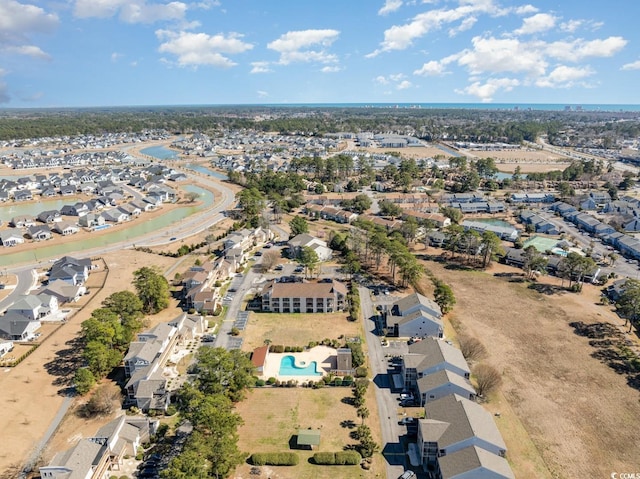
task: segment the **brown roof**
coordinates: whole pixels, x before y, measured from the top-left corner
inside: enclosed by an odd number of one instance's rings
[[[333,298],[336,292],[346,295],[347,291],[345,285],[339,282],[335,281],[332,283],[274,283],[271,287],[271,298],[290,298],[294,297],[315,298]]]
[[[257,368],[263,367],[265,363],[269,348],[269,346],[265,345],[255,349],[252,354],[251,359],[253,365]]]

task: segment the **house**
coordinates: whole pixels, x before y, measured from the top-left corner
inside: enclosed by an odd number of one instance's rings
[[[58,311],[58,301],[56,297],[45,294],[33,295],[35,294],[28,294],[30,295],[23,296],[19,299],[7,309],[7,312],[18,314],[30,320],[41,320],[48,315]]]
[[[476,446],[471,446],[438,458],[436,470],[436,477],[444,479],[516,479],[506,459]]]
[[[38,290],[36,294],[44,294],[55,297],[59,304],[74,302],[78,301],[82,295],[86,294],[86,288],[82,285],[73,285],[61,279],[58,279],[53,281],[49,281],[47,285]]]
[[[310,283],[285,283],[270,281],[265,286],[262,292],[262,310],[266,312],[297,313],[314,313],[321,312],[326,313],[344,310],[347,292],[347,286],[339,281]]]
[[[425,418],[418,421],[418,437],[417,444],[423,466],[434,467],[439,460],[446,456],[451,455],[466,448],[475,446],[499,457],[506,457],[506,446],[500,434],[490,413],[477,403],[456,395],[450,395],[428,403],[425,407]]]
[[[36,225],[35,217],[30,216],[21,216],[12,218],[10,222],[10,226],[17,228],[24,228]]]
[[[119,223],[129,221],[130,218],[128,214],[118,208],[113,208],[108,210],[101,213],[106,222]]]
[[[433,338],[427,338],[409,345],[408,354],[402,355],[402,376],[404,380],[404,389],[418,393],[417,381],[424,376],[434,373],[441,370],[447,370],[464,378],[468,379],[470,375],[470,369],[465,359],[460,350],[442,340]]]
[[[28,227],[26,235],[32,239],[36,241],[41,241],[51,239],[53,235],[51,230],[48,225],[37,225]]]
[[[22,232],[17,229],[14,228],[0,231],[0,241],[4,247],[10,247],[15,246],[19,244],[23,244],[25,240],[24,239]]]
[[[41,478],[44,479],[95,479],[103,479],[106,475],[109,468],[109,459],[108,450],[106,444],[101,444],[90,439],[83,438],[74,446],[69,450],[56,454],[48,465],[39,468]]]
[[[39,221],[46,224],[61,220],[60,216],[61,216],[59,211],[57,210],[47,210],[38,214],[37,217],[38,221]]]
[[[444,329],[442,320],[438,317],[421,311],[414,311],[414,312],[403,316],[389,315],[385,315],[385,319],[387,331],[387,335],[397,337],[415,337],[420,338],[431,337],[442,338]]]
[[[77,259],[69,256],[65,256],[53,264],[49,272],[49,282],[57,280],[62,280],[73,285],[81,285],[85,283],[89,276],[89,272],[91,268],[91,261],[89,258],[81,259]]]
[[[102,479],[113,476],[107,472],[119,470],[125,456],[135,457],[139,448],[143,443],[148,442],[150,437],[157,432],[158,421],[152,421],[145,417],[121,415],[99,429],[94,436],[80,439],[72,448],[59,453],[45,466],[39,468],[41,479]]]
[[[303,248],[307,247],[316,252],[317,256],[320,261],[328,261],[332,255],[332,250],[328,247],[326,242],[306,233],[302,233],[289,240],[288,245],[292,257],[299,257]]]
[[[80,228],[72,223],[66,222],[59,222],[54,225],[53,231],[64,236],[67,236],[75,234],[79,232]]]
[[[469,380],[464,377],[445,369],[424,375],[417,381],[418,396],[421,406],[427,403],[452,394],[453,394],[473,400],[476,396],[476,392]]]
[[[91,227],[105,225],[105,219],[102,215],[94,213],[87,213],[86,215],[79,217],[78,223],[80,226],[89,228]]]
[[[8,312],[1,316],[0,317],[0,338],[16,341],[27,341],[35,338],[36,331],[41,328],[41,322],[38,320],[31,320],[14,312]]]
[[[418,293],[414,293],[395,302],[391,308],[393,313],[403,316],[408,316],[418,311],[423,312],[428,315],[440,318],[442,314],[440,307],[436,303],[425,296]]]

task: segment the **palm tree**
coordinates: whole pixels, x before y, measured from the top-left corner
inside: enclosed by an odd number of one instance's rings
[[[367,407],[363,406],[360,406],[357,410],[357,415],[360,419],[361,417],[362,423],[360,424],[364,424],[365,419],[369,417],[370,413],[370,412]]]

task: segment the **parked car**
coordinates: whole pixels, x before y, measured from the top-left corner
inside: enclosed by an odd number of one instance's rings
[[[397,423],[400,425],[407,425],[412,423],[415,422],[416,418],[412,417],[404,417]]]
[[[399,479],[411,479],[415,477],[416,475],[413,471],[407,470],[400,476],[399,475]]]

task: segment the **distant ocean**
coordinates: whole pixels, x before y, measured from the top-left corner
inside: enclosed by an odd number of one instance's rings
[[[282,107],[297,108],[377,108],[400,109],[466,109],[489,110],[528,111],[532,110],[543,111],[597,111],[620,112],[624,111],[635,112],[640,112],[640,104],[547,104],[525,103],[301,103],[297,104],[251,104],[236,105],[240,107],[271,107],[275,108]],[[234,105],[209,105],[212,106],[229,107]]]

